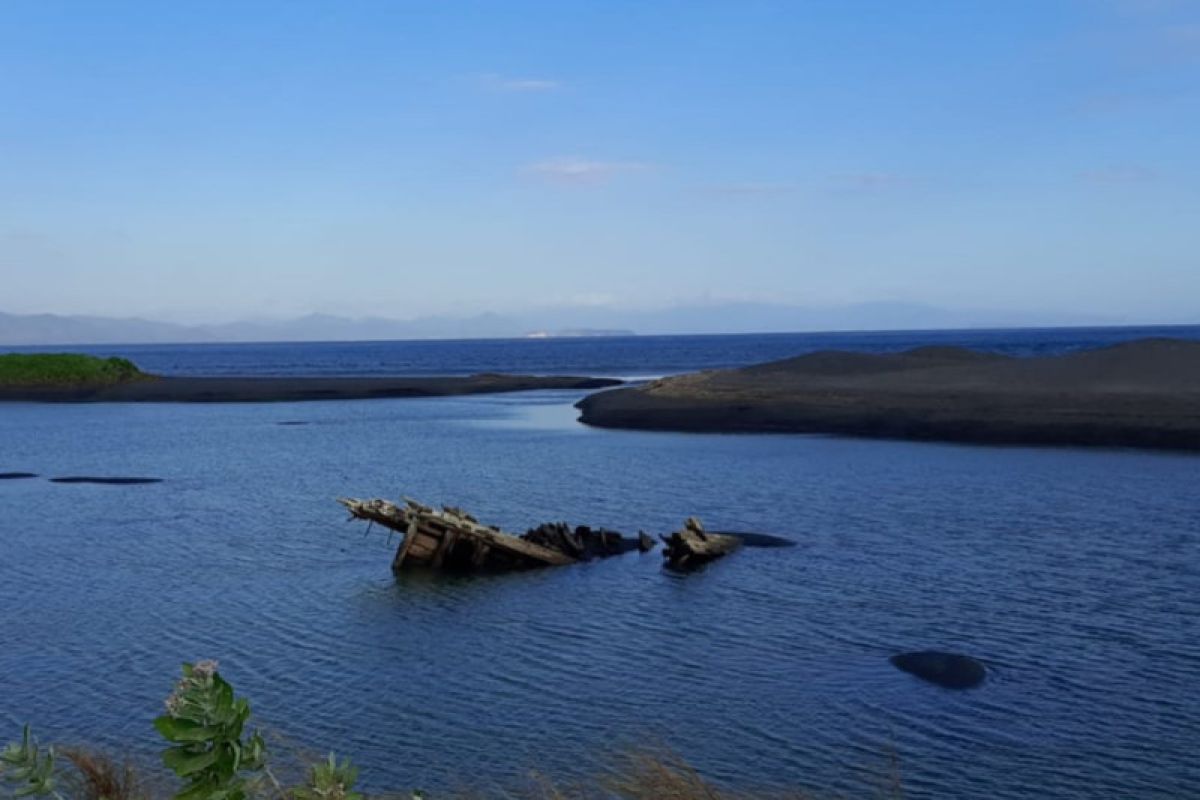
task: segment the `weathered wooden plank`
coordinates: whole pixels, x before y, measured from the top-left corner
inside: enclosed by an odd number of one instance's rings
[[[475,549],[471,560],[472,566],[478,569],[483,567],[486,563],[489,554],[491,550],[491,546],[481,541],[476,540],[474,544]]]
[[[576,563],[576,559],[548,548],[525,541],[517,537],[478,525],[473,525],[469,528],[475,536],[495,548],[502,549],[530,560],[548,565],[564,565]]]
[[[366,501],[354,499],[339,499],[339,503],[346,507],[353,517],[372,521],[390,529],[403,533],[407,532],[409,517],[407,510],[385,500],[375,499]]]
[[[442,539],[435,553],[431,562],[432,569],[440,569],[444,562],[446,556],[454,546],[459,536],[459,532],[451,527],[443,534]]]
[[[410,521],[403,540],[398,547],[392,565],[393,572],[399,572],[410,549],[417,535],[417,521],[414,517]]]

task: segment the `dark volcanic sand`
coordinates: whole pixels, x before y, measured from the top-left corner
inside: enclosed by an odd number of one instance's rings
[[[595,426],[707,432],[798,432],[989,443],[1076,444],[1200,450],[1200,342],[1164,339],[1149,339],[1055,357],[1013,358],[956,348],[924,348],[888,355],[827,351],[740,369],[696,373],[591,395],[580,402],[581,421]]]
[[[611,379],[563,376],[537,376],[482,374],[466,377],[348,378],[327,377],[313,378],[280,377],[276,378],[246,378],[170,377],[156,378],[103,387],[0,387],[0,401],[85,402],[265,402],[442,396],[547,389],[596,389],[619,385],[621,381]]]

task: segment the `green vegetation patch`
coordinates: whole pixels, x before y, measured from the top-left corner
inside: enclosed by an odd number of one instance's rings
[[[140,371],[130,360],[114,357],[104,358],[75,354],[2,354],[0,358],[0,386],[59,386],[82,385],[108,385],[143,379],[151,377]]]

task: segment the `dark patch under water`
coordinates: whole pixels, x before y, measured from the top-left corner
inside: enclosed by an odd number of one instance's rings
[[[22,472],[0,472],[0,480],[10,480],[34,478],[38,477],[36,473]]]
[[[757,547],[763,548],[784,547],[794,547],[798,542],[784,537],[761,533],[732,531],[712,531],[712,533],[733,536],[741,540],[743,546],[752,548]]]
[[[962,689],[973,688],[979,685],[985,680],[987,672],[983,664],[970,656],[936,651],[919,651],[893,655],[889,660],[897,668],[936,685],[951,689]]]
[[[57,477],[48,479],[53,483],[64,484],[87,484],[110,485],[137,485],[161,483],[164,479],[145,477],[110,477],[88,476],[69,476],[67,477]]]

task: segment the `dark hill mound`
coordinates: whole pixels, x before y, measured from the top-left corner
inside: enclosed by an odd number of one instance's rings
[[[886,355],[825,351],[741,369],[682,375],[638,387],[593,394],[579,403],[582,422],[599,426],[723,432],[818,432],[887,437],[1006,443],[1073,444],[1200,449],[1200,342],[1165,339],[1150,339],[1052,357],[1015,358],[948,347],[924,348]]]

